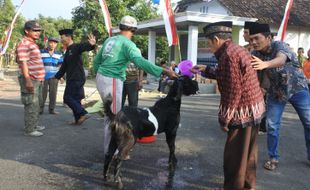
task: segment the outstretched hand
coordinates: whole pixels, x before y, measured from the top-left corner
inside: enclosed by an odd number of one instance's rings
[[[262,70],[268,67],[268,64],[257,57],[252,55],[252,58],[251,63],[252,67],[256,70]]]
[[[191,70],[192,73],[197,74],[199,72],[204,72],[206,68],[206,65],[195,65]]]
[[[94,35],[93,34],[89,34],[87,35],[88,37],[88,41],[91,45],[95,45],[96,43],[96,39]]]
[[[173,71],[169,69],[163,69],[163,73],[169,77],[169,78],[173,79],[178,78],[178,75]]]

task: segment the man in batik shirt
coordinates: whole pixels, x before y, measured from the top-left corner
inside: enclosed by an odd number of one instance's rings
[[[261,70],[265,69],[270,80],[270,87],[267,93],[267,111],[266,115],[267,131],[267,140],[269,159],[264,166],[265,169],[272,170],[276,169],[279,159],[278,147],[279,143],[279,131],[281,124],[282,115],[287,102],[291,103],[297,112],[304,128],[308,159],[310,159],[310,95],[308,88],[307,81],[302,71],[299,67],[299,63],[296,55],[284,42],[278,41],[271,41],[271,36],[270,29],[268,24],[257,24],[250,26],[250,40],[255,50],[251,52],[253,53],[252,65],[255,70]]]
[[[255,189],[256,183],[257,146],[257,138],[259,125],[265,111],[265,106],[262,92],[260,88],[258,78],[256,72],[251,65],[251,54],[244,48],[232,42],[232,22],[219,22],[208,25],[204,28],[204,33],[207,40],[208,46],[215,55],[218,61],[218,67],[214,68],[203,65],[196,65],[193,70],[198,69],[203,72],[203,75],[208,78],[212,78],[217,80],[221,96],[219,112],[219,122],[222,128],[227,134],[227,138],[224,151],[224,190],[234,190]]]

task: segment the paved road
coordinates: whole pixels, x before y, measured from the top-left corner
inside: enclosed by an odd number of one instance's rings
[[[40,189],[84,189],[88,190],[113,189],[111,185],[105,185],[102,180],[103,155],[102,150],[103,135],[102,118],[95,113],[83,126],[69,126],[64,123],[72,119],[71,112],[68,108],[63,108],[60,101],[56,109],[62,113],[58,116],[45,114],[41,118],[40,123],[47,127],[44,137],[34,138],[23,136],[23,107],[20,103],[18,92],[18,85],[12,80],[0,81],[0,190],[23,189],[27,190]],[[123,163],[123,177],[125,189],[134,190],[158,190],[165,189],[188,190],[198,190],[213,189],[223,184],[222,157],[226,135],[218,129],[217,116],[218,96],[200,95],[196,96],[183,98],[181,113],[182,117],[181,121],[182,125],[178,131],[176,153],[178,160],[178,166],[171,180],[167,184],[169,174],[167,168],[168,148],[166,144],[164,135],[159,135],[156,142],[149,144],[137,144],[131,154],[132,159]],[[257,190],[300,190],[309,189],[310,183],[310,165],[305,156],[305,146],[302,126],[294,110],[289,105],[284,115],[280,146],[281,156],[280,168],[274,172],[265,171],[262,167],[263,162],[266,158],[266,136],[259,136],[259,159],[257,177]],[[147,106],[152,105],[158,97],[141,98],[140,105]],[[4,83],[11,83],[9,87]]]

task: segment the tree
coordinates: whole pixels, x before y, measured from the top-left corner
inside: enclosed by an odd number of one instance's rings
[[[59,35],[58,31],[65,28],[72,28],[72,22],[69,20],[64,19],[61,17],[56,18],[48,17],[44,17],[44,16],[39,14],[39,17],[38,22],[39,22],[41,27],[43,30],[41,33],[40,40],[39,38],[38,43],[41,48],[45,45],[43,43],[44,37],[44,36],[49,37],[58,37]]]
[[[48,37],[53,36],[59,36],[58,32],[60,29],[67,28],[71,28],[73,23],[69,20],[64,19],[60,17],[58,18],[45,17],[41,15],[38,15],[38,20],[43,30],[41,34],[40,38],[38,41],[38,43],[41,48],[45,45],[43,44],[44,34]],[[11,0],[0,0],[0,40],[4,38],[4,32],[10,25],[16,12]],[[10,46],[7,50],[7,54],[10,55],[14,55],[14,52],[15,46],[23,36],[23,28],[25,21],[25,19],[21,16],[19,16],[15,24],[14,30],[13,30],[10,42]],[[14,60],[13,56],[8,56],[12,58],[9,60]]]
[[[91,32],[95,35],[100,45],[107,37],[108,39],[108,34],[105,28],[104,21],[100,6],[98,1],[90,0],[80,0],[80,6],[76,7],[73,12],[73,27],[75,30],[75,38],[84,40],[86,33]],[[141,0],[106,0],[107,5],[111,16],[111,21],[113,26],[118,26],[120,21],[123,16],[128,15],[134,16],[138,21],[142,21],[158,17],[157,11],[155,7],[153,6],[151,1]],[[143,55],[146,56],[148,49],[148,41],[147,36],[134,36],[133,40],[137,45],[140,49]],[[158,39],[157,43],[161,50],[157,52],[159,57],[168,58],[168,46],[164,39]]]
[[[11,0],[3,0],[1,1],[0,2],[0,10],[1,8],[0,17],[0,39],[4,38],[5,37],[4,32],[10,25],[12,21],[15,14],[15,8],[12,3]],[[15,24],[14,29],[11,36],[12,36],[11,39],[10,47],[12,47],[15,42],[16,44],[16,40],[20,38],[22,36],[21,32],[23,27],[24,18],[20,16],[19,16]]]
[[[15,13],[15,8],[13,5],[11,0],[0,0],[0,41],[4,41],[5,34],[4,33],[4,32],[10,25],[16,12]],[[23,17],[19,16],[16,21],[11,37],[10,43],[8,48],[7,50],[7,54],[10,55],[11,55],[14,50],[14,48],[18,41],[22,36],[22,31],[23,27],[24,19]],[[11,61],[14,60],[12,57],[11,59],[7,61]],[[8,59],[11,56],[7,56]]]

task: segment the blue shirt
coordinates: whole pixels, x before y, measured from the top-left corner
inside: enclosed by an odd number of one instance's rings
[[[260,52],[255,50],[252,51],[252,54],[257,57],[264,61],[268,61],[274,59],[278,52],[285,54],[287,57],[286,63],[281,67],[276,68],[266,69],[267,75],[270,81],[270,87],[268,90],[268,94],[272,96],[276,99],[281,100],[287,101],[295,94],[303,90],[308,90],[307,80],[306,79],[303,72],[299,67],[299,63],[296,54],[283,42],[277,41],[273,41],[267,53]]]
[[[47,80],[55,76],[56,73],[58,72],[60,64],[64,63],[63,62],[63,56],[61,52],[55,51],[54,52],[52,55],[49,53],[48,49],[41,49],[41,56],[44,64],[45,72],[45,80]]]

